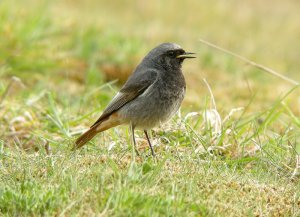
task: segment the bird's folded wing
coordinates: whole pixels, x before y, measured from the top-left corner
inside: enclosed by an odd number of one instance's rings
[[[122,88],[112,100],[106,108],[103,113],[99,118],[91,127],[91,128],[101,122],[113,113],[129,102],[131,101],[140,95],[152,84],[156,81],[157,77],[157,72],[155,71],[143,71],[145,72],[134,73],[128,80]]]

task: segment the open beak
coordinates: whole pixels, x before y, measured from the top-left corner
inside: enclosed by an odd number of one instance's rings
[[[188,55],[192,55],[196,53],[188,52],[184,52],[186,53],[176,56],[176,58],[184,59],[189,58],[197,58],[194,56],[190,56]]]

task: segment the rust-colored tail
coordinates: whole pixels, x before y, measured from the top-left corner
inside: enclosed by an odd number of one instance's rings
[[[81,147],[87,143],[89,141],[98,133],[97,128],[97,126],[91,128],[78,138],[75,143],[75,148],[74,146],[73,150],[77,149]]]
[[[102,120],[95,125],[94,125],[87,131],[76,140],[73,150],[77,149],[83,146],[89,141],[98,133],[106,130],[112,127],[114,127],[123,123],[124,123],[124,120],[119,118],[119,116],[117,112],[112,114],[109,117],[103,120]]]

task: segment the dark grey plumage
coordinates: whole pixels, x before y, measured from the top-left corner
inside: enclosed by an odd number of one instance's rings
[[[90,130],[81,136],[76,142],[76,148],[82,146],[99,132],[103,131],[109,128],[117,125],[126,123],[131,125],[133,131],[136,127],[144,130],[153,155],[154,153],[150,141],[147,134],[147,130],[156,126],[172,117],[178,110],[184,97],[186,86],[184,77],[181,70],[182,61],[186,58],[195,58],[183,50],[179,45],[171,43],[163,43],[150,51],[137,67],[124,85],[118,93],[112,100],[106,108],[98,120],[91,126]],[[132,132],[134,143],[135,145],[134,132]]]

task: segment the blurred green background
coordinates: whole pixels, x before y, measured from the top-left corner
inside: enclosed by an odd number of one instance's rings
[[[52,88],[56,88],[61,84],[65,91],[78,93],[77,97],[80,97],[82,86],[87,85],[92,88],[108,80],[118,79],[123,82],[146,53],[159,43],[168,41],[178,43],[187,50],[197,52],[199,59],[185,63],[184,69],[188,84],[188,92],[185,103],[200,107],[199,99],[207,92],[201,79],[206,78],[211,86],[217,101],[222,107],[229,103],[231,107],[242,106],[247,102],[253,93],[257,93],[257,97],[262,107],[268,100],[276,98],[291,87],[283,81],[273,77],[252,67],[246,65],[227,55],[214,50],[199,42],[199,38],[207,40],[267,66],[296,80],[300,80],[299,67],[299,40],[300,32],[299,13],[300,5],[298,1],[220,1],[127,1],[70,1],[39,1],[35,0],[19,1],[1,1],[1,41],[0,48],[1,80],[6,79],[13,75],[19,76],[26,83]]]

